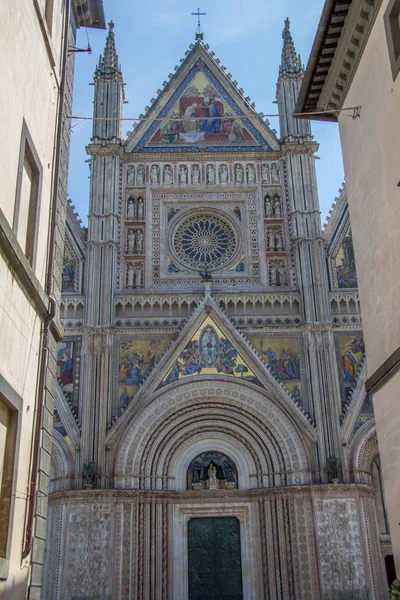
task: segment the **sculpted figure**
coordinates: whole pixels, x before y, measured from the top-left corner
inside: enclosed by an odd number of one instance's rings
[[[276,231],[275,240],[275,246],[277,251],[281,251],[283,248],[282,232],[279,230]]]
[[[251,184],[255,183],[256,178],[256,174],[255,169],[253,165],[248,165],[247,168],[247,181],[250,185]]]
[[[217,471],[213,463],[210,463],[210,465],[208,471],[209,484],[209,488],[218,488]]]
[[[277,284],[277,268],[275,265],[271,265],[270,268],[270,282],[271,286],[276,286]]]
[[[136,286],[137,288],[141,288],[143,284],[143,270],[142,266],[139,266],[136,270],[135,274],[136,278]]]
[[[128,169],[127,170],[127,184],[132,185],[134,184],[135,174],[135,168],[133,165],[129,165]]]
[[[173,177],[171,167],[168,165],[167,165],[164,170],[164,183],[168,185],[172,184],[173,180]]]
[[[152,184],[158,184],[159,182],[159,169],[157,165],[152,165],[150,173],[150,179]]]
[[[271,199],[271,198],[268,194],[265,198],[265,214],[267,218],[271,218],[273,215],[273,205]]]
[[[138,229],[136,232],[136,245],[138,253],[143,251],[143,244],[144,234],[142,229]]]
[[[282,217],[281,204],[280,199],[278,195],[275,195],[273,200],[274,216],[276,218],[280,218]]]
[[[228,171],[226,166],[224,165],[222,165],[220,169],[220,183],[222,184],[226,184],[228,181]]]
[[[271,182],[274,183],[279,183],[279,167],[277,163],[273,163],[271,166]]]
[[[215,182],[215,173],[213,165],[208,165],[207,168],[207,180],[208,184],[214,184]]]
[[[200,171],[198,165],[194,165],[192,168],[192,184],[195,185],[199,184],[200,176]]]
[[[134,287],[135,285],[135,269],[132,267],[134,266],[128,266],[127,269],[127,286],[130,287]]]
[[[284,265],[282,264],[280,264],[278,268],[279,276],[279,285],[283,286],[287,285],[286,269]]]
[[[130,219],[134,219],[136,215],[135,214],[135,203],[133,198],[129,198],[127,208],[127,218]]]
[[[238,164],[236,164],[235,169],[235,179],[236,183],[240,184],[243,183],[243,169],[242,165]]]
[[[273,230],[271,229],[269,229],[267,235],[267,242],[268,250],[272,251],[275,250],[275,235]]]
[[[269,183],[270,180],[269,167],[267,163],[263,163],[261,169],[262,183]]]
[[[181,165],[179,171],[179,178],[180,184],[184,184],[183,185],[187,184],[187,167],[183,165]]]
[[[140,186],[144,186],[145,180],[145,169],[143,165],[141,165],[138,167],[137,176],[137,185]]]
[[[127,233],[127,248],[128,252],[133,253],[135,249],[135,245],[136,237],[135,230],[131,229],[129,229]]]
[[[144,215],[144,203],[143,198],[139,197],[137,207],[137,215],[138,219],[143,219]]]

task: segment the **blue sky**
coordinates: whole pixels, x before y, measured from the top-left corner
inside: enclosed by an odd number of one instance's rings
[[[208,15],[202,18],[204,40],[240,85],[256,104],[256,110],[266,114],[277,112],[277,105],[273,104],[281,55],[284,20],[289,16],[296,49],[306,65],[325,0],[282,0],[275,2],[268,0],[206,0],[192,5],[185,0],[147,0],[143,2],[128,0],[104,0],[106,19],[114,21],[117,50],[123,73],[127,103],[124,108],[124,117],[137,117],[168,77],[193,42],[197,19],[190,14],[199,8]],[[338,129],[337,124],[312,122],[314,138],[321,144],[316,162],[322,219],[325,219],[344,177]],[[73,122],[69,182],[69,195],[85,225],[87,221],[89,190],[89,172],[85,147],[91,140],[91,122]],[[73,115],[92,116],[94,87],[89,87],[100,55],[103,52],[107,31],[87,30],[93,54],[76,54],[75,81]],[[82,28],[78,33],[77,47],[87,47],[87,33]],[[270,118],[272,128],[279,130],[278,119]],[[131,122],[124,122],[123,133],[132,128]]]

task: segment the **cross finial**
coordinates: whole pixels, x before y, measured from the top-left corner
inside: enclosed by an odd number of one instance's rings
[[[196,12],[191,13],[192,16],[197,16],[198,18],[198,23],[195,36],[196,41],[202,40],[203,38],[203,33],[201,29],[201,26],[200,17],[206,15],[206,13],[200,11],[199,7]]]

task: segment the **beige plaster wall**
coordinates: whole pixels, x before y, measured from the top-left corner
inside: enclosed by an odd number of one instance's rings
[[[33,269],[42,287],[45,282],[50,203],[52,190],[54,146],[55,142],[63,19],[62,0],[54,0],[52,33],[48,28],[44,16],[45,0],[18,0],[18,2],[0,2],[0,54],[2,58],[2,92],[0,96],[0,129],[2,133],[1,178],[0,208],[12,228],[16,193],[22,126],[25,121],[43,170],[38,227],[37,259]],[[25,598],[30,566],[30,555],[25,559],[21,559],[26,523],[27,496],[37,389],[37,379],[40,344],[41,319],[21,283],[10,268],[6,254],[2,251],[0,257],[0,376],[21,400],[19,414],[14,467],[13,494],[6,561],[2,558],[1,573],[8,579],[0,581],[0,597],[10,599]]]
[[[398,186],[400,179],[400,73],[393,83],[384,27],[383,16],[389,1],[385,0],[382,4],[356,74],[345,102],[345,106],[362,105],[360,118],[353,120],[343,115],[339,120],[356,260],[369,373],[370,377],[376,370],[400,345],[400,190]]]
[[[51,36],[44,18],[44,0],[20,0],[16,3],[2,2],[0,6],[0,20],[1,26],[0,49],[3,64],[2,75],[2,93],[0,97],[0,129],[2,133],[2,161],[0,205],[11,227],[13,222],[22,125],[24,118],[39,157],[43,171],[37,257],[35,272],[39,280],[43,285],[45,273],[49,206],[53,168],[53,153],[55,138],[58,91],[59,84],[62,17],[62,0],[54,0],[53,24]]]
[[[353,120],[344,115],[339,119],[355,252],[369,376],[373,374],[400,345],[400,189],[398,185],[400,180],[400,73],[393,82],[384,26],[383,16],[388,4],[386,0],[382,4],[349,92],[345,100],[345,106],[362,105],[360,118]],[[400,424],[398,390],[400,383],[399,373],[374,394],[376,422],[391,531],[393,548],[398,574],[400,573]]]
[[[392,540],[392,544],[398,577],[400,572],[400,412],[399,408],[400,392],[400,372],[396,373],[374,396],[375,415],[384,484],[385,488],[385,497]]]

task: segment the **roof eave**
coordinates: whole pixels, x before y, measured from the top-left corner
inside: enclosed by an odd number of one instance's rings
[[[104,9],[103,0],[73,0],[73,6],[77,28],[84,27],[102,29],[106,29],[106,23]],[[83,4],[87,6],[83,9]]]

